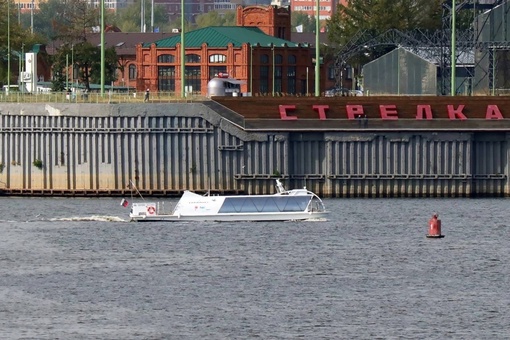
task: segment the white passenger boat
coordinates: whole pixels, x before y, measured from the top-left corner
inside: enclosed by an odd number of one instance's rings
[[[140,222],[145,221],[277,221],[319,219],[326,217],[327,212],[321,199],[315,194],[305,188],[301,189],[285,190],[280,180],[276,180],[277,184],[277,193],[268,195],[246,195],[222,196],[200,195],[189,191],[185,191],[171,213],[165,213],[161,203],[132,203],[130,215],[131,220]],[[125,205],[125,199],[121,205]]]

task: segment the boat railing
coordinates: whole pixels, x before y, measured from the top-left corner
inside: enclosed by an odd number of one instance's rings
[[[308,206],[308,210],[311,212],[322,212],[326,211],[326,209],[323,202],[319,196],[314,193],[309,191],[308,193],[312,195]]]

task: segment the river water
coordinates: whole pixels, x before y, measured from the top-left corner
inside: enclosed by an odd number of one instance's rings
[[[509,199],[329,199],[324,202],[332,213],[327,221],[252,223],[135,223],[127,221],[128,209],[119,205],[119,199],[0,198],[3,213],[0,219],[0,339],[507,339],[510,333]],[[433,212],[439,212],[445,239],[426,239],[427,223]]]

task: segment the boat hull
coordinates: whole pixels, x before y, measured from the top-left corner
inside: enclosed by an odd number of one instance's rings
[[[325,212],[299,212],[270,214],[226,214],[204,215],[173,215],[131,216],[131,220],[137,222],[170,222],[193,221],[206,221],[229,222],[252,222],[275,221],[289,221],[306,220],[323,219],[327,217],[328,213],[324,211]]]
[[[327,212],[321,199],[315,194],[305,189],[285,190],[281,182],[276,180],[277,193],[270,195],[250,195],[220,196],[200,195],[186,190],[171,212],[165,212],[164,205],[157,202],[135,202],[131,204],[130,217],[132,221],[147,222],[159,221],[164,222],[193,221],[283,221],[321,219],[326,216]],[[122,200],[121,205],[125,206],[126,201]]]

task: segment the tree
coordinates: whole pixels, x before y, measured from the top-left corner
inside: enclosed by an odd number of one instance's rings
[[[220,26],[223,24],[223,19],[217,11],[210,11],[210,12],[202,14],[196,17],[195,21],[198,27]]]
[[[33,12],[33,31],[39,33],[43,38],[43,42],[47,42],[55,39],[57,35],[55,28],[55,24],[62,20],[65,12],[65,2],[60,0],[49,0],[39,2],[39,9]],[[32,13],[26,12],[21,14],[21,20],[22,26],[28,29],[31,28],[32,18]]]
[[[63,15],[58,21],[54,21],[55,30],[57,34],[56,37],[61,39],[62,41],[67,42],[86,41],[86,35],[92,31],[94,27],[100,27],[100,9],[94,7],[84,0],[67,0]]]
[[[66,87],[66,79],[70,80],[66,67],[72,67],[68,64],[71,54],[73,57],[74,67],[79,70],[78,75],[78,79],[73,79],[83,84],[85,88],[90,89],[90,83],[100,83],[101,77],[101,56],[100,49],[89,42],[81,42],[75,45],[65,45],[59,49],[57,54],[54,55],[53,66],[54,73],[53,88],[54,91],[63,91]],[[114,47],[105,49],[105,82],[109,83],[116,80],[117,57]]]
[[[100,27],[100,8],[93,7],[87,0],[47,0],[39,3],[39,9],[33,15],[33,24],[34,32],[38,32],[42,36],[46,42],[58,39],[65,42],[69,41],[84,40],[85,35],[90,32],[96,27]],[[23,26],[29,28],[31,21],[31,13],[22,13],[21,18]],[[108,18],[112,16],[108,11],[105,11],[105,22],[108,22]]]
[[[136,1],[136,2],[123,9],[120,9],[112,20],[112,23],[118,27],[124,32],[140,32],[141,30],[140,26],[141,16],[141,6],[140,1]],[[166,10],[165,6],[159,4],[155,4],[154,11],[154,27],[158,27],[160,31],[170,31],[169,19],[169,15]],[[151,1],[145,1],[145,21],[147,24],[147,31],[150,32],[151,16]]]
[[[212,26],[234,26],[236,21],[236,16],[235,11],[229,11],[224,14],[220,14],[219,12],[215,11],[211,11],[197,16],[195,20],[197,28],[202,28]]]
[[[5,14],[0,16],[0,83],[7,83],[8,59],[10,59],[10,66],[9,82],[13,84],[17,77],[21,52],[23,48],[22,45],[31,46],[35,43],[34,38],[28,31],[23,29],[18,23],[17,16],[17,9],[15,3],[11,1],[8,5],[8,0],[0,0],[0,12]],[[7,57],[10,52],[10,58]]]
[[[367,0],[363,1],[350,1],[347,6],[343,5],[339,5],[337,11],[328,23],[329,41],[343,46],[359,32],[365,30],[369,31],[375,34],[381,34],[390,29],[397,29],[403,31],[415,29],[437,29],[441,27],[442,4],[444,0]]]
[[[236,12],[234,11],[228,11],[224,13],[224,25],[227,26],[236,26]]]
[[[292,31],[297,32],[296,27],[303,25],[302,33],[303,32],[309,32],[307,33],[315,32],[316,27],[316,23],[315,16],[311,16],[309,15],[305,12],[301,12],[297,11],[299,12],[293,12],[292,14],[291,21]]]

